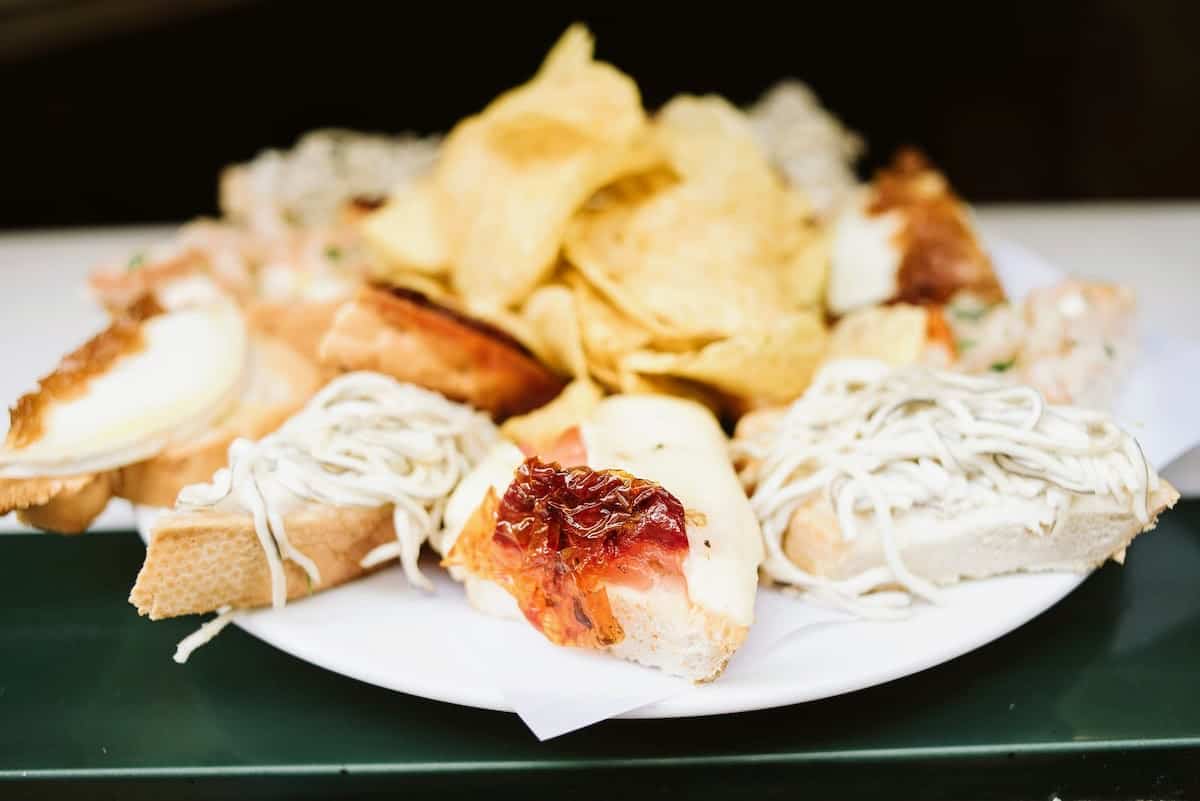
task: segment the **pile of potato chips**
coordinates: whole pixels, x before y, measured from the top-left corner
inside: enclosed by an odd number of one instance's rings
[[[565,33],[531,82],[501,95],[478,115],[462,120],[448,136],[432,173],[397,194],[364,223],[364,233],[378,259],[381,279],[418,291],[505,328],[551,366],[576,379],[555,403],[512,425],[530,427],[521,435],[532,438],[591,404],[603,391],[668,392],[693,396],[719,408],[791,400],[806,387],[827,343],[821,303],[827,258],[824,237],[808,203],[770,166],[742,112],[718,97],[678,96],[651,117],[644,111],[636,83],[614,67],[594,60],[591,36],[575,26]]]

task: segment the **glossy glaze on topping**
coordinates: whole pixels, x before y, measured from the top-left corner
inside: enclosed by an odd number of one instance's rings
[[[619,471],[574,467],[568,469],[530,457],[515,471],[514,478],[501,499],[491,492],[457,542],[449,561],[466,565],[473,574],[497,582],[514,597],[526,618],[556,644],[600,648],[620,642],[625,634],[610,608],[606,585],[620,584],[646,588],[659,579],[682,580],[682,561],[689,551],[683,504],[662,486]]]

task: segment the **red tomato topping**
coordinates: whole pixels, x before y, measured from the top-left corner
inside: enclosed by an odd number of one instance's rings
[[[473,572],[496,581],[514,596],[524,615],[554,643],[603,648],[624,638],[619,622],[613,617],[605,587],[612,582],[645,587],[659,578],[682,578],[682,562],[688,551],[684,508],[678,499],[658,484],[615,470],[596,471],[586,467],[565,468],[530,457],[519,468],[501,500],[490,495],[451,552],[450,561],[466,563]]]

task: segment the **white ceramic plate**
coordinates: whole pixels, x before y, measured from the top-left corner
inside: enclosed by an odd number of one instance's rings
[[[1060,600],[1084,579],[1076,574],[1015,575],[951,587],[942,606],[919,605],[911,617],[899,622],[844,622],[806,627],[748,660],[735,658],[721,680],[624,713],[625,717],[659,718],[732,713],[819,699],[880,684],[950,660],[1019,627]],[[310,663],[375,685],[431,699],[494,710],[513,711],[500,689],[481,677],[476,660],[454,643],[495,637],[498,627],[525,627],[522,623],[488,618],[470,609],[460,588],[432,564],[426,572],[434,581],[437,591],[430,595],[407,586],[401,572],[392,568],[278,610],[263,610],[239,615],[234,623],[261,640]],[[993,251],[1004,282],[1014,297],[1059,277],[1055,270],[1022,250],[1003,245]],[[806,601],[765,590],[759,605],[757,627],[772,623],[770,616],[803,613]],[[547,658],[545,643],[514,630],[506,634],[506,656],[517,663]]]
[[[944,606],[919,605],[911,618],[897,622],[852,621],[810,626],[786,638],[752,663],[739,662],[739,653],[720,680],[618,716],[629,718],[670,718],[742,712],[814,700],[870,687],[929,668],[977,648],[1022,625],[1060,600],[1085,579],[1068,573],[1010,576],[968,583],[946,590]],[[432,595],[408,586],[400,570],[391,568],[278,610],[264,610],[240,614],[234,623],[267,643],[312,664],[378,686],[431,699],[492,710],[514,711],[499,690],[480,679],[479,670],[452,641],[495,636],[495,627],[511,627],[511,649],[504,655],[514,662],[543,659],[549,643],[521,636],[525,623],[486,617],[470,608],[461,588],[431,562],[423,567],[436,586]],[[764,612],[783,615],[808,604],[801,599],[762,589],[775,597],[759,606],[758,625],[763,625]],[[151,515],[138,517],[144,539]],[[207,648],[220,648],[219,638]]]
[[[758,620],[750,640],[719,681],[625,712],[624,717],[676,717],[739,712],[819,699],[876,685],[943,663],[1012,631],[1059,601],[1084,579],[1079,575],[1039,574],[970,582],[947,590],[944,606],[919,605],[908,620],[884,623],[857,621],[813,624],[769,647],[761,647],[763,631],[779,630],[779,621],[814,613],[805,601],[766,590],[760,592]],[[266,642],[310,663],[375,685],[437,700],[489,709],[512,711],[501,690],[483,673],[490,663],[460,643],[476,640],[499,643],[503,659],[519,666],[543,664],[551,647],[524,623],[491,619],[471,610],[459,587],[432,564],[425,570],[437,587],[432,595],[407,587],[402,572],[393,568],[278,610],[265,610],[240,614],[235,624]],[[1161,468],[1200,436],[1198,432],[1177,430],[1196,394],[1170,380],[1176,374],[1191,374],[1197,356],[1175,344],[1160,345],[1145,354],[1147,375],[1130,382],[1156,388],[1153,394],[1132,398],[1131,419],[1148,421],[1138,432],[1152,460]],[[994,243],[991,250],[1005,286],[1014,297],[1059,278],[1058,272],[1028,252],[1006,243]],[[1184,404],[1162,408],[1164,398]],[[758,633],[760,645],[750,653]]]

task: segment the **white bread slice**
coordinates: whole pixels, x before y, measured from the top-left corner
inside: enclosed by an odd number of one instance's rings
[[[251,340],[248,371],[236,405],[203,433],[169,445],[153,457],[109,471],[59,478],[0,479],[0,514],[17,509],[20,520],[37,528],[62,533],[82,532],[100,514],[111,497],[119,497],[141,505],[171,507],[182,486],[209,480],[215,471],[225,464],[228,447],[238,437],[257,439],[274,430],[317,391],[323,376],[320,368],[284,343],[261,335]]]
[[[686,678],[697,683],[706,683],[719,677],[736,651],[745,640],[750,627],[732,622],[728,617],[711,613],[694,604],[673,583],[638,589],[622,585],[608,585],[606,589],[613,616],[621,625],[624,635],[621,641],[607,649],[613,656]],[[468,602],[478,611],[496,617],[518,620],[524,619],[513,597],[493,581],[466,574],[463,579]]]
[[[893,514],[895,540],[906,567],[915,574],[942,586],[965,580],[1018,572],[1058,571],[1087,572],[1111,558],[1123,562],[1124,551],[1138,534],[1153,528],[1159,514],[1179,500],[1179,493],[1164,480],[1150,498],[1150,522],[1144,526],[1128,509],[1110,496],[1076,495],[1048,532],[1030,532],[1021,522],[1037,515],[1044,502],[1012,498],[1000,505],[953,515],[928,507]],[[857,537],[849,541],[843,538],[828,494],[820,494],[798,508],[792,516],[783,541],[784,552],[795,565],[810,574],[834,580],[847,579],[887,564],[879,531],[872,516],[859,514]]]
[[[140,614],[153,620],[214,611],[227,605],[238,609],[271,605],[271,582],[266,555],[255,531],[253,520],[247,513],[206,511],[170,512],[159,519],[152,532],[146,558],[129,598]],[[294,562],[284,561],[289,601],[352,580],[369,571],[360,562],[376,546],[395,541],[391,506],[364,508],[304,504],[284,517],[289,539],[296,548],[315,562],[322,580],[311,587],[306,573]]]

